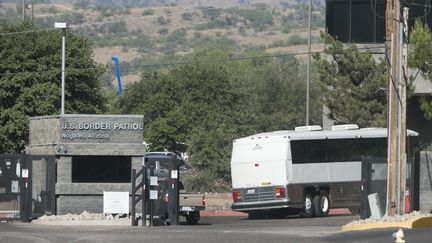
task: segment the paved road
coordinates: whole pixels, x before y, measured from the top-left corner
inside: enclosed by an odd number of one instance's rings
[[[125,226],[49,226],[19,223],[0,223],[0,242],[19,243],[40,242],[44,243],[59,242],[75,242],[79,243],[96,242],[180,242],[184,243],[199,242],[233,242],[237,243],[244,242],[250,243],[257,242],[294,242],[298,243],[325,242],[394,242],[390,234],[396,230],[388,230],[348,233],[340,233],[340,226],[357,218],[353,216],[336,216],[325,218],[313,218],[309,219],[297,218],[254,220],[248,220],[244,217],[203,217],[199,225],[193,226],[184,225],[176,226],[162,226],[149,228]],[[407,242],[431,242],[432,236],[432,230],[405,230]]]

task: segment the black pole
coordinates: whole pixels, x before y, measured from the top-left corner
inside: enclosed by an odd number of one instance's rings
[[[142,165],[142,170],[143,174],[142,179],[141,197],[142,207],[141,211],[142,217],[142,226],[146,226],[147,210],[146,206],[147,200],[146,193],[148,189],[147,186],[147,171],[146,164],[145,161]]]
[[[169,166],[168,190],[169,194],[168,209],[168,214],[170,221],[171,225],[178,225],[179,223],[179,214],[178,216],[179,208],[179,190],[178,186],[179,176],[179,162],[177,158],[177,156],[172,156],[172,159],[168,166]]]
[[[131,216],[132,220],[131,222],[131,226],[136,226],[136,215],[135,204],[136,206],[135,200],[135,196],[136,178],[136,169],[132,169],[131,182],[132,186],[131,204]]]
[[[147,192],[148,193],[146,197],[149,203],[149,216],[150,214],[149,222],[149,226],[152,227],[153,225],[153,201],[149,198],[150,188],[148,177],[146,181],[148,187]],[[150,176],[154,176],[154,167],[150,167]]]

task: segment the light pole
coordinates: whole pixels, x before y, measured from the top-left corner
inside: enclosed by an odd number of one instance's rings
[[[311,55],[311,35],[312,7],[312,0],[309,0],[308,15],[308,49],[307,66],[306,95],[306,120],[305,125],[308,126],[310,118],[309,119],[310,109],[310,75]]]
[[[64,99],[65,93],[65,56],[66,36],[67,23],[62,23],[56,22],[54,27],[62,30],[62,51],[61,70],[61,115],[65,114],[64,113],[64,107],[65,97]]]

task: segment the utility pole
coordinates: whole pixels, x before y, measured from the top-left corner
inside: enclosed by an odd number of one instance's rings
[[[401,96],[401,114],[400,141],[401,139],[400,148],[400,173],[401,179],[399,197],[401,207],[400,212],[401,214],[405,213],[405,203],[406,181],[407,176],[406,173],[407,162],[406,151],[406,91],[408,75],[408,8],[404,6],[403,11],[403,22],[401,22],[401,30],[400,30],[402,38],[401,59],[401,70],[402,68],[401,77],[401,88],[400,92]]]
[[[308,52],[307,67],[307,71],[306,90],[306,124],[304,125],[308,126],[309,124],[310,102],[310,74],[311,54],[311,31],[312,11],[312,0],[309,0],[308,17]]]
[[[397,120],[398,116],[397,107],[397,102],[399,102],[398,94],[396,88],[396,81],[399,73],[398,68],[398,51],[397,53],[399,42],[399,25],[398,21],[400,18],[400,5],[399,0],[387,0],[386,9],[386,45],[388,84],[388,155],[387,153],[388,165],[387,196],[386,214],[390,216],[394,216],[397,210],[396,206],[397,188],[398,163],[397,162],[398,153],[397,142]]]

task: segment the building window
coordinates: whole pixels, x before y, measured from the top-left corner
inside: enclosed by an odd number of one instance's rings
[[[73,156],[72,159],[72,182],[75,183],[127,183],[131,181],[131,157],[123,156]]]
[[[385,21],[386,3],[388,1],[382,0],[326,0],[326,27],[329,34],[342,42],[355,43],[385,43],[385,33],[386,25]],[[415,1],[401,1],[402,6],[409,8],[409,28],[411,29],[416,19],[420,19],[428,24],[430,28],[432,25],[432,13],[430,10],[430,0],[417,0]]]

